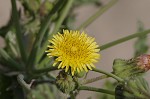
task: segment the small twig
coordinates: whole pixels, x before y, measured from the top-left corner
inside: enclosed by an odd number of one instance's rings
[[[87,86],[81,86],[77,89],[79,90],[83,90],[92,91],[99,92],[112,95],[115,95],[115,92],[113,91],[108,90],[104,89],[98,88]]]
[[[105,12],[115,4],[118,0],[111,0],[109,3],[101,8],[100,6],[100,9],[93,15],[80,25],[77,29],[80,29],[78,30],[85,28],[89,25],[94,21]]]
[[[94,68],[91,70],[97,72],[102,73],[115,79],[120,82],[124,82],[124,80],[115,75],[111,73],[109,73],[105,71],[98,69]]]
[[[140,32],[132,34],[117,40],[111,42],[103,45],[101,46],[100,47],[101,51],[116,45],[124,42],[130,40],[134,38],[139,37],[143,35],[146,35],[150,33],[150,29]]]
[[[99,76],[94,78],[88,79],[83,81],[82,85],[88,84],[96,81],[104,79],[110,77],[107,75],[101,75],[103,76]]]

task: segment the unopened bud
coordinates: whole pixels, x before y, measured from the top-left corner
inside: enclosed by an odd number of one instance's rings
[[[149,70],[150,68],[150,55],[148,55],[144,54],[144,55],[139,56],[135,58],[128,60],[119,59],[115,59],[113,65],[113,73],[118,76],[124,79],[139,75],[140,74],[145,72]]]
[[[71,75],[67,74],[65,71],[61,71],[57,77],[56,80],[56,84],[58,89],[59,89],[64,93],[68,94],[74,90],[76,85],[75,81],[74,80]]]
[[[144,70],[144,71],[148,71],[150,68],[150,55],[144,54],[142,55],[137,57],[136,60],[137,62],[137,66],[140,66],[138,67]]]

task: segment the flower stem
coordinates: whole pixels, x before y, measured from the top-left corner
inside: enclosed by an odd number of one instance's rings
[[[115,95],[115,92],[113,91],[108,90],[104,89],[98,88],[87,86],[81,86],[77,89],[79,90],[83,90],[92,91],[99,92],[112,95]]]
[[[111,73],[109,73],[99,69],[94,68],[91,70],[97,72],[102,73],[115,79],[120,82],[123,82],[124,80],[115,75]]]
[[[74,94],[72,92],[70,95],[70,99],[76,99]]]
[[[103,76],[99,76],[94,78],[88,79],[83,81],[82,85],[87,84],[100,80],[110,77],[107,75],[101,75]]]
[[[66,6],[65,4],[64,8],[60,13],[61,16],[59,18],[52,33],[50,36],[49,37],[50,40],[51,36],[52,34],[53,36],[53,33],[57,33],[62,23],[66,17],[70,9],[71,8],[74,1],[75,0],[68,0]]]
[[[139,37],[143,35],[149,34],[150,33],[150,29],[148,30],[146,30],[141,32],[135,33],[130,35],[117,40],[111,42],[103,45],[101,46],[100,47],[101,51],[108,48],[121,43],[129,40],[134,38]]]
[[[49,35],[48,39],[51,39],[52,37],[52,35],[56,34],[61,26],[62,23],[66,17],[69,11],[72,6],[74,0],[67,0],[67,2],[63,9],[62,10],[60,15],[61,15],[56,23],[55,27],[51,34]],[[47,47],[47,46],[49,43],[50,42],[46,41],[43,46],[41,50],[40,51],[39,56],[38,54],[39,60],[41,58],[45,51]]]
[[[23,41],[23,34],[22,36],[23,32],[22,34],[21,29],[19,22],[19,17],[17,12],[16,1],[17,0],[11,0],[12,8],[13,21],[15,26],[16,32],[16,36],[19,47],[20,53],[22,58],[25,63],[26,63],[27,59],[25,48]]]
[[[78,30],[85,28],[89,25],[100,16],[110,8],[119,0],[111,0],[108,4],[101,8],[93,15],[80,25],[77,29],[80,29]]]

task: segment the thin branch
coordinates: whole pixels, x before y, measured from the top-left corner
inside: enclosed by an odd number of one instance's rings
[[[148,30],[147,30],[140,32],[132,34],[117,40],[111,42],[103,45],[101,46],[100,47],[101,51],[116,45],[124,42],[130,40],[134,38],[139,37],[143,35],[146,35],[150,33],[150,29]]]
[[[81,86],[77,89],[80,90],[82,90],[93,91],[107,94],[114,95],[115,95],[115,92],[113,91],[108,90],[104,89],[98,88],[87,86]]]
[[[100,16],[114,5],[118,0],[111,0],[108,4],[101,8],[93,15],[84,22],[77,28],[78,30],[83,29],[85,28],[98,18]]]
[[[94,78],[88,79],[83,81],[82,85],[88,84],[93,82],[101,80],[109,77],[108,75],[101,75],[103,76],[99,76]]]
[[[115,75],[111,73],[109,73],[105,71],[98,69],[94,68],[91,70],[97,72],[102,73],[115,79],[120,82],[124,82],[124,80]]]

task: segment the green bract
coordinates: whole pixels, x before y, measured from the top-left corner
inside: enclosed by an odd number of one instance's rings
[[[67,74],[66,72],[62,71],[61,71],[57,77],[56,80],[56,84],[57,88],[63,92],[64,93],[68,94],[73,91],[74,91],[75,87],[76,87],[76,83],[75,82],[73,77],[72,79],[72,76]]]

